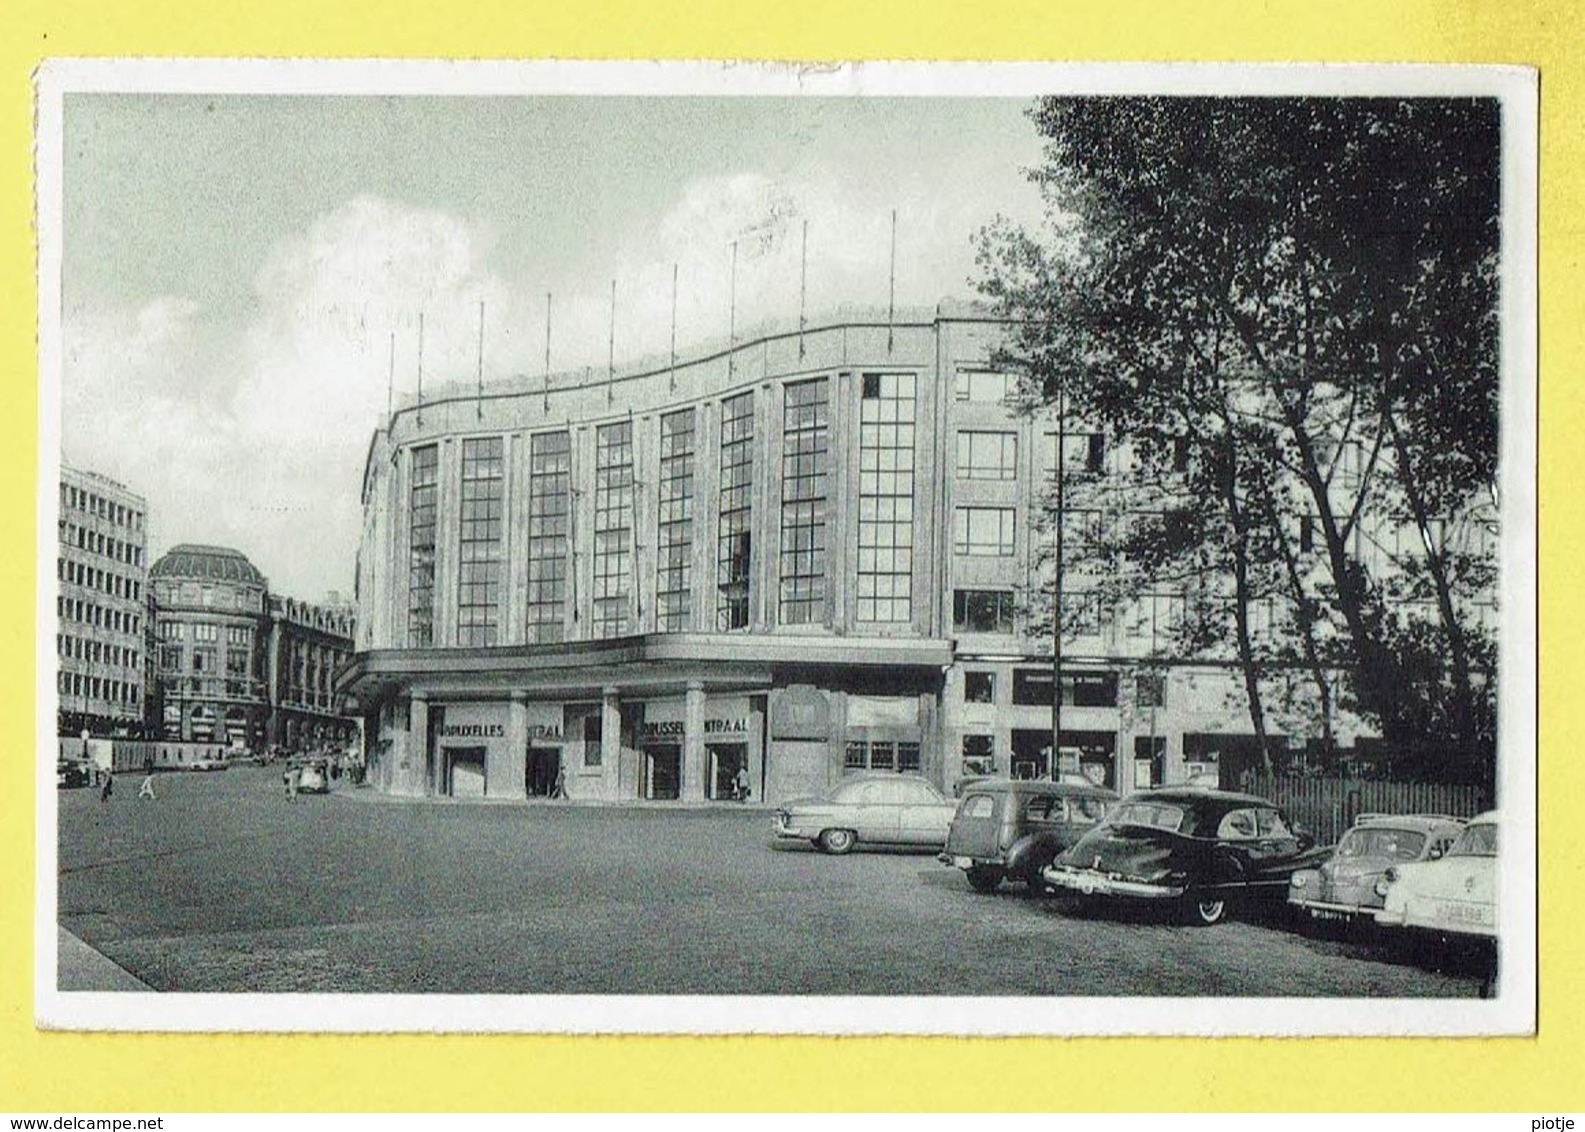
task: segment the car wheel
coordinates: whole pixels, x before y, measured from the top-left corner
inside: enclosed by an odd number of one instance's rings
[[[824,852],[835,855],[845,854],[851,850],[856,841],[856,836],[853,831],[842,829],[826,829],[819,836],[817,844]]]
[[[1198,895],[1192,895],[1187,898],[1186,907],[1187,917],[1190,923],[1202,926],[1210,926],[1218,923],[1224,919],[1226,911],[1226,901],[1221,899],[1213,899]]]
[[[984,893],[994,892],[1000,885],[1004,877],[1003,870],[992,866],[973,866],[965,870],[969,885],[977,892]]]

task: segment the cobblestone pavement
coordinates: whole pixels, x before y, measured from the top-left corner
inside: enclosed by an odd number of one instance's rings
[[[93,790],[59,791],[59,903],[61,924],[154,988],[165,991],[1028,995],[1476,996],[1481,980],[1468,962],[1437,971],[1359,941],[1313,939],[1279,924],[1230,922],[1206,930],[1144,919],[1075,918],[1054,898],[1031,898],[1011,885],[992,897],[973,894],[960,873],[925,855],[872,851],[831,858],[801,846],[770,846],[770,813],[754,808],[676,809],[551,804],[485,805],[382,800],[366,789],[286,800],[277,768],[161,775],[155,802],[123,790],[102,804]]]

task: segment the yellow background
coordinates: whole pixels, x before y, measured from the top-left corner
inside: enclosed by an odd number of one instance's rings
[[[9,0],[0,14],[0,429],[0,509],[13,536],[0,544],[0,756],[7,785],[0,802],[0,1111],[130,1111],[965,1108],[1579,1111],[1585,1108],[1585,821],[1575,800],[1585,795],[1585,760],[1564,715],[1580,654],[1582,602],[1574,593],[1582,450],[1572,431],[1581,416],[1580,216],[1585,215],[1582,3],[1535,0],[1362,0],[1350,3],[1142,2],[804,0],[794,3],[497,0],[478,4],[394,2],[181,3],[170,0]],[[119,1035],[39,1033],[33,1029],[33,634],[36,377],[31,72],[42,58],[60,55],[439,57],[1407,61],[1528,64],[1541,68],[1541,502],[1548,521],[1541,556],[1541,973],[1539,1037],[1501,1040],[1051,1040]]]

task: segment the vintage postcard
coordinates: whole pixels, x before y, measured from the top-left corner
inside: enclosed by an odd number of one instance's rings
[[[54,60],[38,74],[40,357],[37,1021],[66,1029],[1039,1034],[1525,1034],[1536,1019],[1535,415],[1536,80],[1518,68]]]

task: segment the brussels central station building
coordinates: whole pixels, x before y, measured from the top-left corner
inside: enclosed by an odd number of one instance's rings
[[[1003,326],[973,311],[940,311],[908,321],[839,322],[748,340],[714,354],[629,374],[558,376],[446,393],[396,410],[370,443],[363,483],[356,656],[337,679],[344,709],[364,719],[369,776],[376,787],[400,795],[703,802],[731,799],[744,770],[755,803],[817,793],[857,769],[921,773],[947,792],[967,773],[1042,777],[1073,771],[1119,789],[1186,780],[1250,739],[1226,669],[1184,666],[1142,680],[1128,661],[1156,650],[1152,618],[1171,616],[1172,596],[1145,597],[1142,617],[1120,618],[1065,593],[1062,741],[1053,766],[1051,641],[1036,607],[1052,585],[1041,543],[1057,454],[1055,421],[1008,408],[1015,380],[990,364]],[[1075,482],[1104,477],[1113,458],[1103,437],[1070,428],[1063,454]]]

